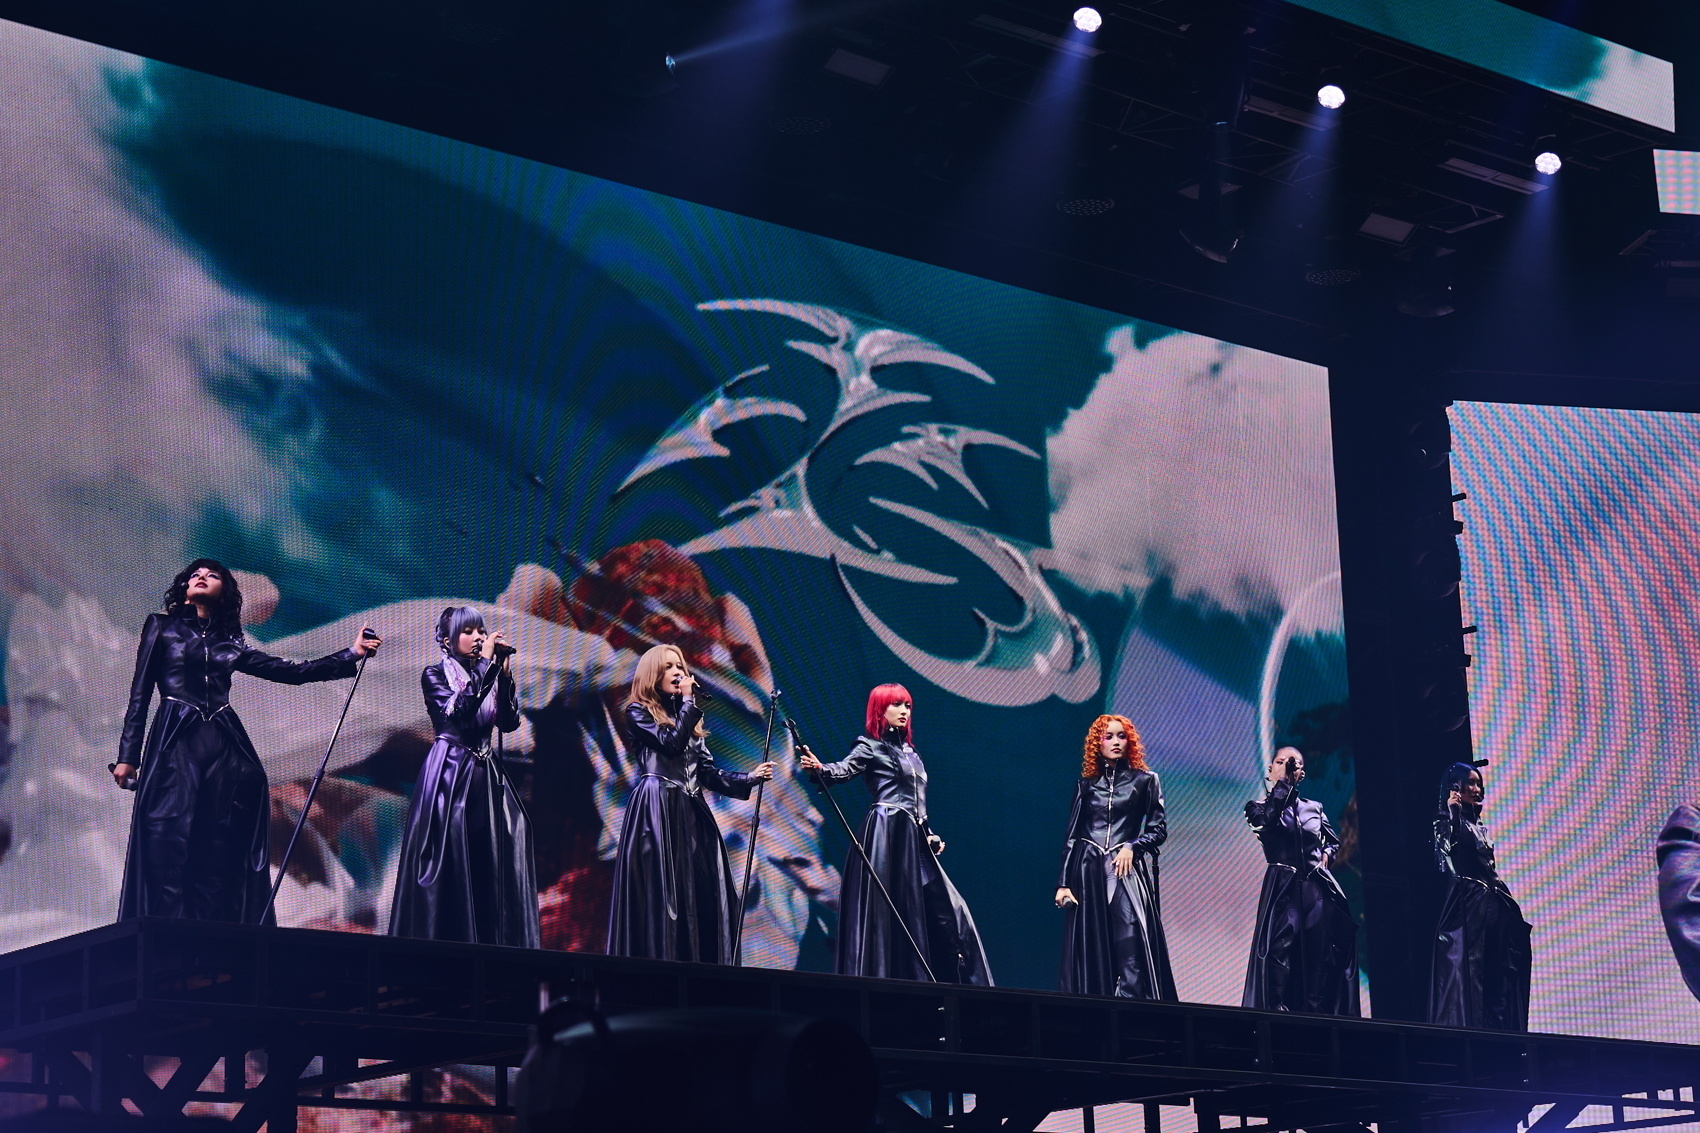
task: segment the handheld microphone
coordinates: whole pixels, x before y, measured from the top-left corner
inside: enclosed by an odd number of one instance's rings
[[[359,634],[362,639],[378,639],[379,635],[375,632],[373,628],[369,626],[364,626]]]
[[[517,651],[515,647],[507,643],[498,641],[494,643],[493,654],[495,659],[500,660],[513,655]]]

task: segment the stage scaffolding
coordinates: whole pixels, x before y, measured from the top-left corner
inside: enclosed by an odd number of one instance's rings
[[[774,1009],[841,1019],[858,1029],[875,1052],[882,1088],[879,1123],[892,1133],[970,1130],[1031,1131],[1054,1111],[1079,1110],[1087,1127],[1100,1106],[1132,1102],[1152,1130],[1163,1105],[1192,1105],[1199,1128],[1263,1127],[1274,1130],[1376,1122],[1382,1131],[1413,1131],[1447,1119],[1512,1124],[1537,1106],[1550,1106],[1534,1128],[1563,1128],[1580,1114],[1611,1115],[1589,1130],[1645,1128],[1699,1117],[1700,1047],[1567,1036],[1499,1034],[1394,1022],[1280,1014],[1198,1004],[1132,1002],[1011,989],[984,989],[409,940],[358,934],[143,919],[117,924],[0,956],[0,1048],[19,1052],[2,1090],[110,1113],[172,1114],[196,1102],[227,1102],[237,1133],[289,1133],[305,1106],[511,1115],[510,1083],[528,1042],[541,985],[593,987],[607,1013],[697,1007]],[[427,1071],[457,1066],[483,1086],[470,1101],[428,1094]],[[378,1096],[350,1088],[383,1080],[406,1084]]]

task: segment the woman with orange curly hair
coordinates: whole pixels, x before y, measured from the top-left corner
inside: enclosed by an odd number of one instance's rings
[[[1063,992],[1168,1000],[1177,999],[1159,908],[1152,864],[1168,834],[1160,780],[1147,767],[1142,743],[1133,722],[1119,715],[1101,715],[1093,722],[1086,736],[1081,774],[1075,795],[1055,902],[1066,914],[1060,987]]]

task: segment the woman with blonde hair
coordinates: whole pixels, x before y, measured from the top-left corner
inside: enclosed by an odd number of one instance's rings
[[[1054,902],[1066,912],[1060,989],[1065,992],[1175,1001],[1177,997],[1160,916],[1154,863],[1168,832],[1160,780],[1146,765],[1144,748],[1133,722],[1120,715],[1100,715],[1088,729]]]
[[[607,941],[608,954],[713,963],[730,961],[737,899],[733,875],[717,823],[701,794],[704,789],[739,799],[747,798],[756,783],[772,780],[775,764],[765,761],[748,774],[721,769],[708,750],[701,705],[708,697],[697,685],[683,651],[664,643],[648,649],[639,660],[621,722],[623,737],[638,771],[619,836]]]

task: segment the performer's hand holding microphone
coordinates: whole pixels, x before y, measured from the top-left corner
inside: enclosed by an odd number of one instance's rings
[[[355,653],[363,659],[375,653],[382,644],[382,638],[369,626],[363,626],[357,634],[355,639],[350,648]]]
[[[493,659],[499,664],[504,662],[516,652],[515,648],[507,642],[503,633],[497,632],[484,638],[480,644],[479,651],[481,655],[487,659]]]

